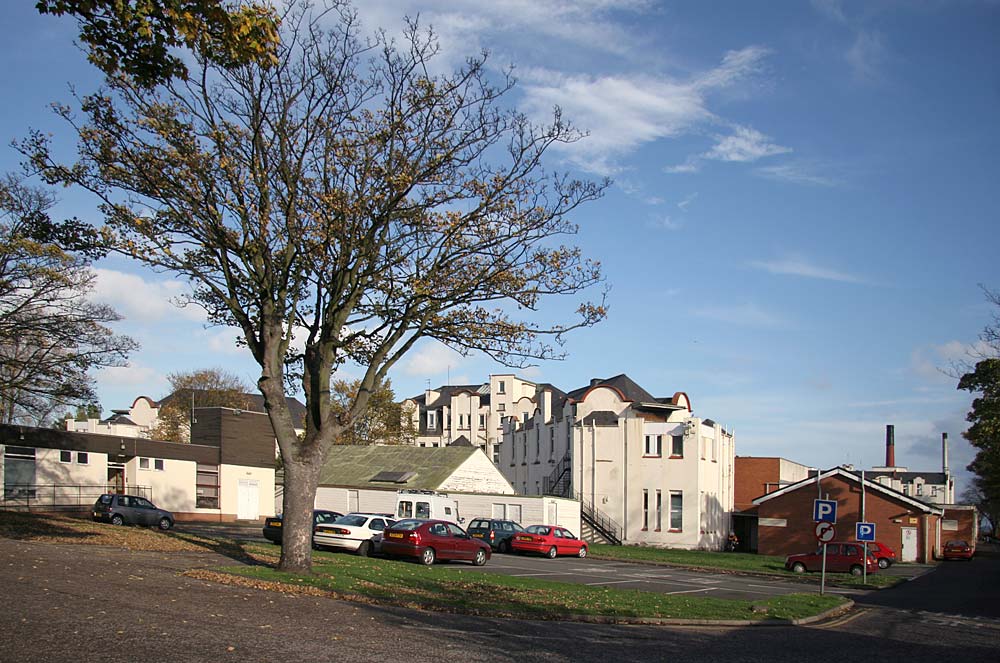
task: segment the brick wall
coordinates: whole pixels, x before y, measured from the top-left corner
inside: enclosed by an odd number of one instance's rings
[[[777,484],[780,478],[780,458],[736,457],[734,463],[734,508],[737,512],[754,508],[753,499],[764,495],[777,489]],[[772,484],[769,490],[767,484]]]
[[[758,505],[759,519],[774,519],[787,521],[785,527],[760,525],[758,533],[758,553],[771,555],[786,555],[816,549],[815,524],[812,518],[813,501],[818,497],[816,484],[814,482]],[[933,559],[937,546],[939,516],[927,514],[915,506],[869,489],[866,493],[865,521],[875,523],[877,540],[896,551],[898,560],[902,553],[903,528],[917,528],[917,562],[925,562]],[[861,492],[859,483],[840,476],[822,478],[822,498],[836,500],[838,504],[836,540],[855,541],[855,524],[861,520]]]

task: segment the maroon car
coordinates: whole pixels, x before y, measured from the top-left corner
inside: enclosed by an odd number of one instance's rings
[[[943,557],[945,560],[952,559],[959,559],[972,560],[974,553],[974,549],[966,540],[948,540],[943,549]]]
[[[446,560],[467,560],[478,566],[483,566],[491,556],[490,546],[482,541],[473,538],[456,524],[440,520],[426,520],[407,519],[398,521],[383,532],[382,553],[388,557],[414,557],[426,565],[432,565],[437,559]]]
[[[861,543],[853,542],[831,542],[827,546],[826,571],[837,573],[850,573],[854,575],[862,575],[864,571],[863,562],[863,548]],[[797,573],[808,571],[821,571],[823,561],[823,547],[819,546],[818,551],[793,555],[786,557],[785,568]],[[878,562],[872,550],[869,549],[866,564],[868,574],[875,573],[879,567]]]

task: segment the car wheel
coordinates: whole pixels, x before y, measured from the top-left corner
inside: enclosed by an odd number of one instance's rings
[[[504,540],[499,544],[498,549],[500,553],[509,554],[511,551],[511,544],[509,540]]]
[[[580,558],[584,558],[587,556],[588,552],[587,547],[582,545],[578,552],[578,557]]]
[[[863,568],[859,565],[853,565],[850,570],[851,575],[856,576],[861,576],[863,573]]]
[[[172,521],[167,517],[162,517],[158,522],[159,529],[164,531],[169,530],[172,526]]]
[[[557,554],[557,550],[555,546],[551,546],[547,553],[548,558],[552,559],[556,558]]]
[[[368,541],[363,541],[357,550],[357,554],[362,557],[367,557],[371,556],[371,543]]]
[[[420,562],[426,566],[430,566],[434,564],[436,558],[436,554],[433,548],[427,547],[429,548],[424,549],[421,555]]]
[[[124,525],[124,519],[120,514],[116,514],[111,517],[111,524],[118,526]]]
[[[486,553],[483,549],[479,549],[476,554],[472,563],[476,566],[481,566],[485,565],[487,560]]]
[[[880,558],[879,560],[878,558],[878,565],[880,569],[884,569],[888,568],[890,564],[889,563],[888,559],[884,558]]]
[[[792,571],[796,573],[803,573],[807,570],[804,564],[800,562],[795,562],[792,567]]]

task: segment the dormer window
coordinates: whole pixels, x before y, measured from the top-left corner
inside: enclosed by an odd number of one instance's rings
[[[437,426],[437,412],[432,410],[427,412],[427,429],[435,429]]]

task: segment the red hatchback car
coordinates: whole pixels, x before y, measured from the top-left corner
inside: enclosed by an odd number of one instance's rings
[[[577,556],[581,558],[586,557],[588,553],[588,545],[563,527],[544,525],[533,525],[526,528],[525,532],[516,534],[511,541],[511,548],[518,553],[531,552],[544,554],[553,559],[560,554]]]
[[[431,565],[437,560],[467,560],[478,566],[484,565],[491,556],[490,545],[471,537],[459,526],[446,521],[405,519],[398,521],[384,531],[381,547],[382,554],[388,557],[414,557],[426,565]]]
[[[885,569],[896,562],[896,553],[894,549],[890,548],[883,543],[877,542],[868,542],[867,546],[869,551],[874,554],[878,563],[879,569]]]
[[[850,573],[854,575],[862,575],[864,571],[862,564],[863,548],[861,543],[853,542],[832,542],[827,545],[826,571],[837,573]],[[808,571],[821,571],[823,562],[823,547],[819,546],[818,551],[788,556],[785,562],[785,568],[797,573]],[[866,564],[868,574],[875,573],[879,567],[878,562],[872,550],[869,549]]]
[[[974,554],[974,550],[966,540],[948,540],[943,549],[943,557],[945,560],[952,559],[960,559],[971,560]]]

